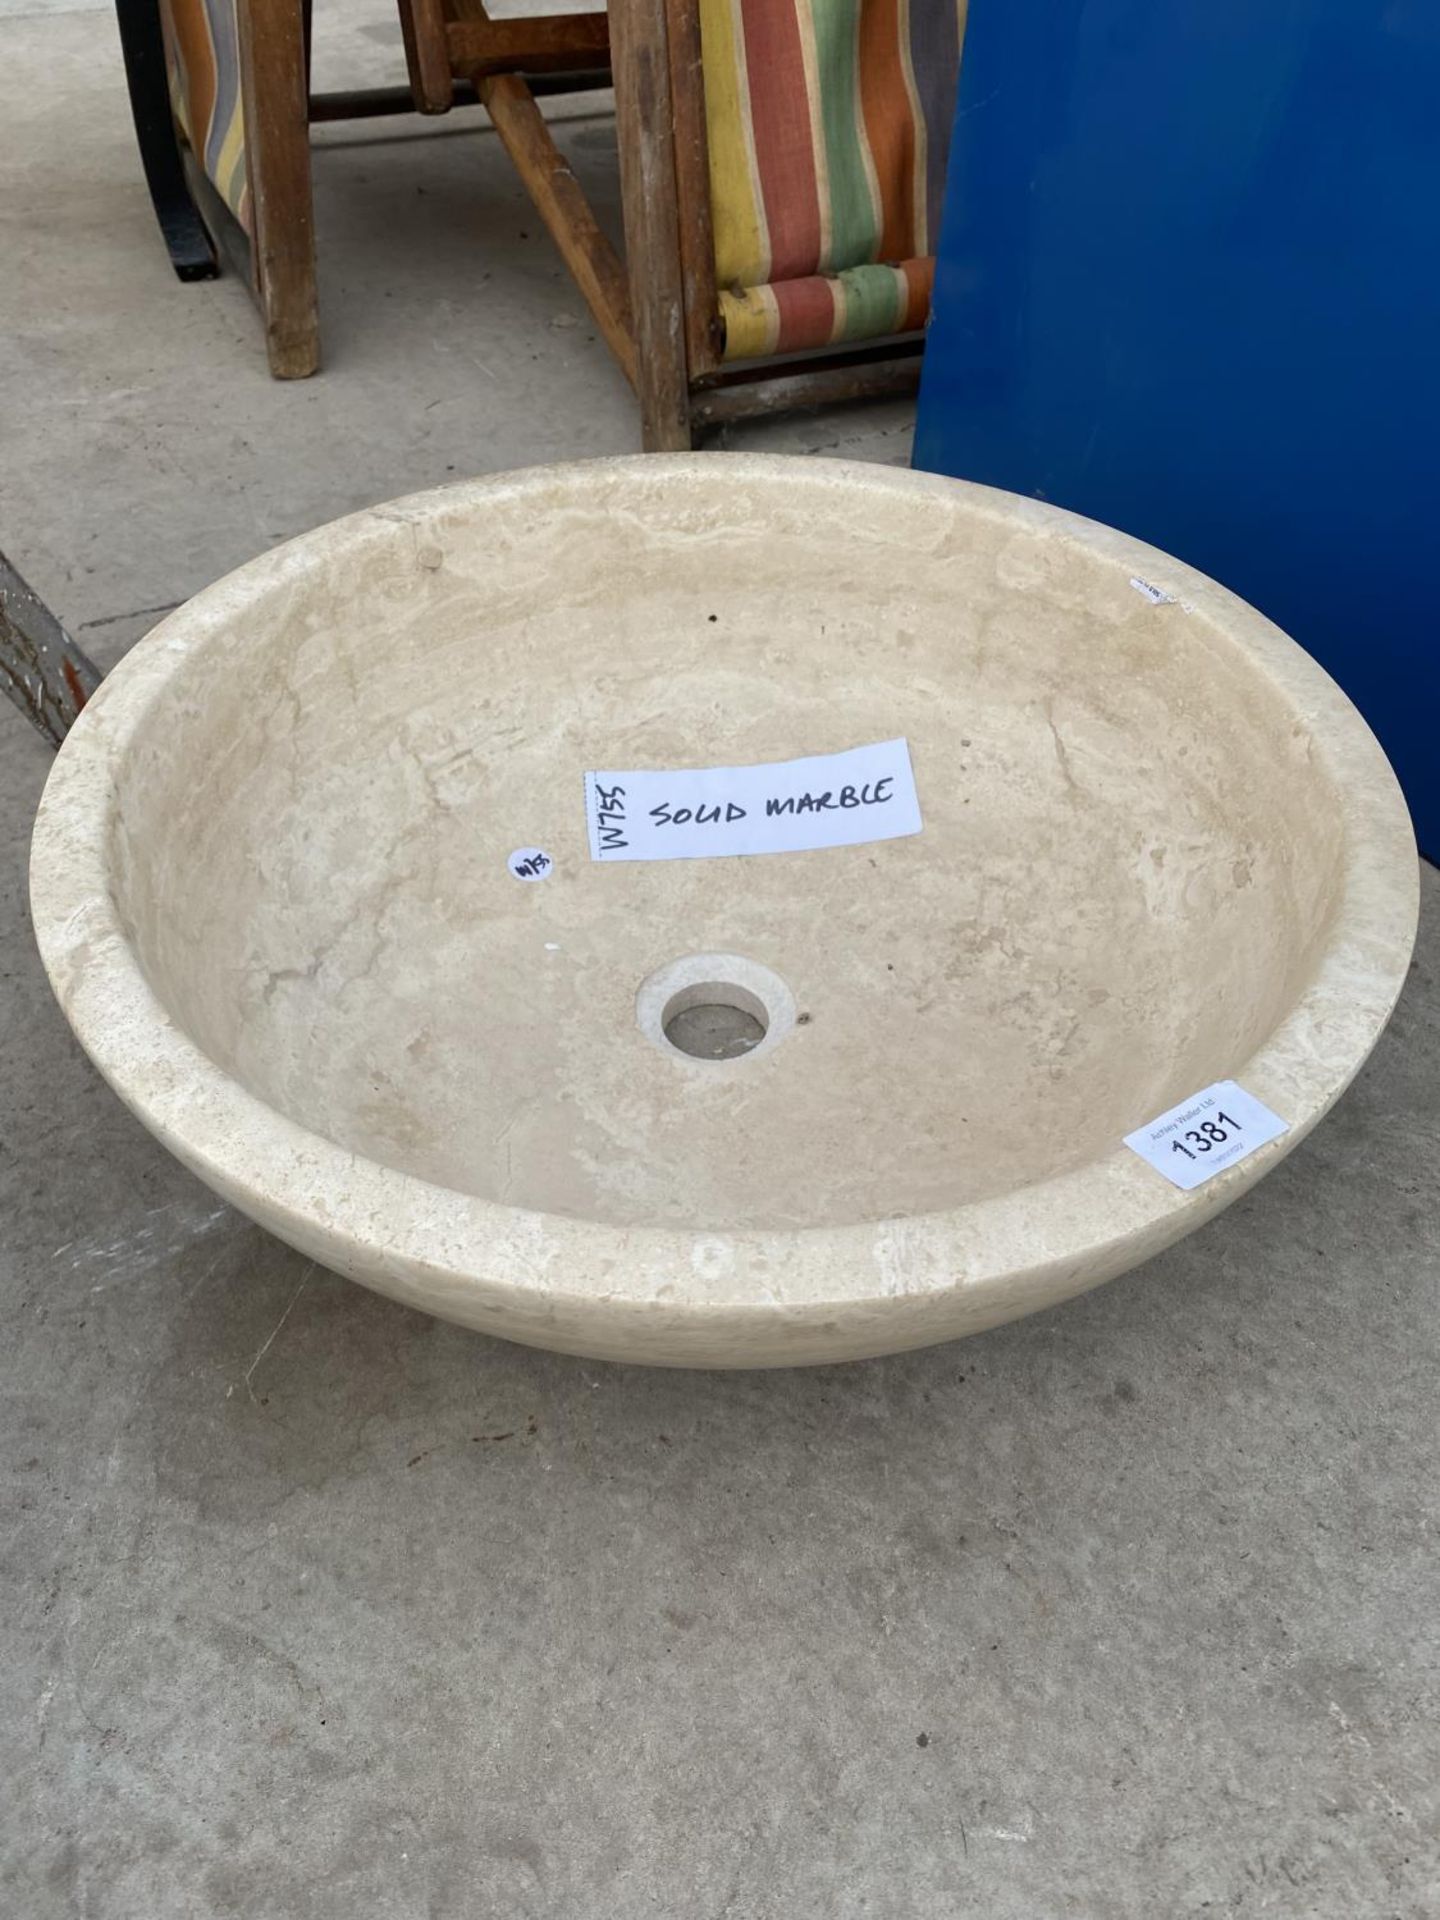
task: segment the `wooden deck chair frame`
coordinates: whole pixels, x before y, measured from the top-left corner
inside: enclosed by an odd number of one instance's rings
[[[278,378],[303,377],[315,371],[319,357],[308,125],[311,116],[308,89],[309,0],[236,0],[240,82],[245,115],[245,158],[254,234],[243,228],[178,134],[171,108],[158,0],[117,0],[117,17],[137,140],[154,209],[176,274],[184,281],[215,277],[221,255],[250,286],[262,313],[270,371]]]
[[[914,391],[923,341],[919,335],[761,362],[723,362],[716,277],[698,7],[695,0],[609,0],[608,15],[564,15],[552,22],[488,21],[481,0],[402,0],[413,91],[428,111],[445,111],[453,75],[471,80],[603,335],[637,393],[645,450],[688,450],[699,432],[737,419],[842,400]],[[517,59],[499,72],[504,32],[549,25],[573,66],[574,36],[588,20],[599,37],[608,18],[608,58],[615,91],[626,263],[622,265],[549,131]]]
[[[638,385],[645,450],[690,448],[699,432],[741,419],[848,400],[913,392],[918,382],[922,335],[767,360],[723,362],[717,287],[698,0],[611,0],[613,61],[626,241],[640,370]]]
[[[302,378],[317,370],[320,354],[309,130],[310,124],[477,104],[471,79],[451,80],[450,59],[477,72],[519,67],[529,95],[570,92],[609,84],[605,17],[589,15],[446,28],[421,0],[400,0],[411,86],[310,93],[311,0],[236,0],[240,87],[245,121],[245,160],[254,234],[243,228],[177,132],[170,99],[159,0],[117,0],[117,16],[136,136],[154,209],[175,273],[185,282],[215,277],[221,255],[252,290],[263,317],[270,372],[277,378]],[[415,32],[411,15],[422,17],[430,31]]]

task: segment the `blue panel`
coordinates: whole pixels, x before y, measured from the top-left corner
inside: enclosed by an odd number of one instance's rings
[[[1425,851],[1440,857],[1440,543],[1433,529],[1440,482],[1440,3],[1418,0],[972,0],[932,326],[922,386],[915,464],[1049,499],[1137,534],[1209,572],[1265,611],[1323,663],[1364,711],[1402,777]]]

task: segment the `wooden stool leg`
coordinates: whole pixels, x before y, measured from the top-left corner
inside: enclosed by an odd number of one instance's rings
[[[626,251],[637,362],[637,389],[642,411],[642,443],[645,451],[689,450],[692,445],[683,284],[664,0],[610,0],[609,17]]]
[[[301,378],[313,373],[320,361],[309,137],[303,0],[238,0],[240,76],[245,122],[246,157],[251,197],[256,285],[265,325],[270,371],[277,378]]]

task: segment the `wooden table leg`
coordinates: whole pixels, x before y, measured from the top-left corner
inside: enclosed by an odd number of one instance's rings
[[[664,0],[610,0],[609,17],[626,250],[637,361],[637,389],[642,411],[642,441],[645,451],[687,450],[692,447],[680,235]]]

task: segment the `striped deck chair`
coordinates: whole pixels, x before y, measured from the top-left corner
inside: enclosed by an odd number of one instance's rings
[[[410,84],[314,94],[308,90],[311,0],[115,0],[138,146],[156,214],[175,271],[183,281],[214,277],[220,253],[249,283],[261,308],[271,371],[279,378],[304,377],[318,366],[319,344],[309,142],[310,123],[477,104],[477,77],[502,80],[512,70],[523,71],[533,92],[574,91],[608,84],[608,45],[604,12],[489,20],[482,0],[397,0]]]
[[[913,389],[917,380],[964,29],[965,0],[610,0],[612,52],[644,444],[657,449],[689,446],[704,427],[782,408]],[[664,198],[667,160],[679,264],[672,270],[664,257],[665,213],[645,204]],[[654,37],[663,38],[665,73],[648,54]]]
[[[252,232],[251,199],[246,163],[245,129],[240,86],[239,30],[234,0],[161,0],[160,14],[165,47],[167,80],[174,116],[188,150],[220,198],[248,235]]]
[[[955,100],[965,0],[699,0],[716,277],[725,362],[917,332],[927,320],[950,127]]]
[[[308,91],[311,0],[115,0],[138,146],[155,211],[175,272],[184,281],[214,277],[220,254],[248,281],[261,309],[271,372],[281,378],[304,377],[319,365],[319,341],[309,139],[310,123],[414,111],[433,112],[478,102],[474,84],[452,85],[452,72],[498,74],[521,67],[537,92],[608,85],[605,16],[591,13],[489,21],[481,0],[397,0],[411,83],[317,94]]]
[[[444,111],[451,75],[472,82],[620,365],[637,389],[646,449],[687,448],[704,427],[781,407],[913,388],[929,305],[934,246],[958,76],[966,0],[608,0],[608,54],[615,91],[626,261],[610,246],[539,112],[527,71],[496,73],[477,64],[481,35],[495,35],[481,0],[404,0],[416,98],[426,64],[441,76],[429,92],[430,111]]]
[[[118,22],[137,140],[157,219],[177,276],[188,281],[215,277],[221,255],[248,282],[262,311],[270,370],[278,377],[304,377],[318,365],[318,333],[308,132],[307,46],[309,19],[308,0],[116,0]]]

